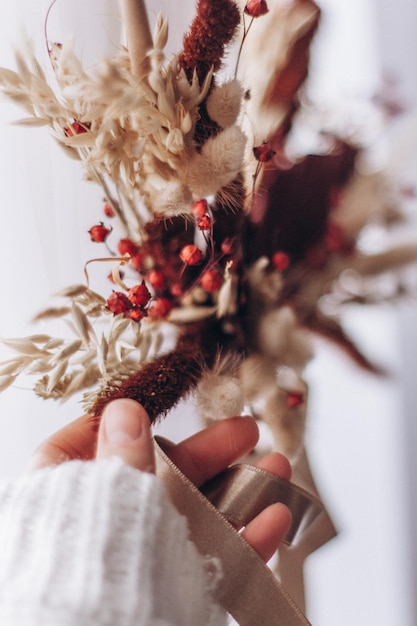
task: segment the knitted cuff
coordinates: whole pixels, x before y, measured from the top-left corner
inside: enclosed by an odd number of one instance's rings
[[[210,581],[204,561],[189,540],[186,519],[179,515],[167,498],[163,485],[155,476],[140,472],[123,464],[120,459],[113,458],[97,462],[74,461],[28,474],[14,482],[0,485],[0,623],[10,626],[161,626],[165,625],[188,626],[225,624],[225,615],[210,596]]]

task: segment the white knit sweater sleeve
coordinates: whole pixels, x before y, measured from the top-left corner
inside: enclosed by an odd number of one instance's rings
[[[0,485],[0,625],[10,626],[221,626],[227,623],[226,615],[211,597],[211,590],[218,581],[219,573],[215,563],[204,561],[188,538],[187,523],[168,500],[164,487],[159,479],[126,466],[119,460],[114,458],[95,462],[74,461],[28,474],[13,482]]]

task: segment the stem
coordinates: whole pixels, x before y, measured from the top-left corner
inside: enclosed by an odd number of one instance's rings
[[[47,24],[48,26],[49,16],[51,11],[57,0],[53,0],[49,6],[47,10],[44,22],[44,37],[48,55],[50,54],[50,51],[48,43]]]
[[[255,18],[253,16],[247,28],[246,29],[245,16],[243,13],[243,34],[241,42],[238,53],[235,69],[234,77],[235,79],[237,78],[238,68],[242,51],[244,43]]]
[[[132,73],[140,79],[149,72],[149,60],[147,53],[154,47],[144,0],[121,0],[122,21],[124,25],[131,64]]]

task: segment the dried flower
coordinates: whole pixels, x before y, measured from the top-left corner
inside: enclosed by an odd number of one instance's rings
[[[166,298],[162,297],[158,298],[155,298],[151,303],[148,309],[148,314],[151,319],[156,320],[160,320],[165,319],[173,307],[172,302]]]
[[[143,259],[141,253],[137,253],[132,256],[131,257],[129,262],[133,269],[134,269],[138,272],[141,272],[143,268]],[[123,244],[122,249],[125,248]],[[135,249],[131,247],[132,251]]]
[[[253,148],[253,153],[255,158],[261,163],[265,163],[272,160],[276,153],[267,142]]]
[[[133,259],[138,253],[138,247],[134,244],[130,238],[124,238],[119,241],[117,245],[118,251],[119,252],[121,256],[130,255]]]
[[[160,290],[164,288],[165,284],[165,280],[163,272],[159,270],[154,269],[154,270],[149,271],[146,276],[146,278],[150,285],[156,290]]]
[[[128,298],[124,293],[120,292],[113,291],[107,300],[107,307],[114,315],[123,314],[127,312],[132,306],[132,304]]]
[[[90,236],[91,241],[99,243],[105,242],[109,234],[111,233],[111,229],[105,227],[101,221],[99,224],[92,226],[88,232]]]
[[[138,322],[142,320],[145,316],[145,312],[142,308],[137,306],[134,306],[124,313],[124,317],[132,320],[136,322]]]
[[[144,281],[140,284],[136,285],[129,289],[128,296],[130,303],[136,306],[140,307],[144,307],[148,304],[151,297],[151,294],[148,289]]]
[[[212,220],[210,216],[208,215],[204,215],[204,216],[198,219],[196,223],[199,230],[210,230],[212,226]]]
[[[115,213],[112,207],[109,202],[105,201],[103,205],[103,211],[106,216],[107,217],[111,218],[115,217]]]
[[[197,7],[197,14],[187,34],[184,38],[183,50],[179,57],[180,66],[185,70],[189,80],[195,71],[201,82],[213,67],[216,72],[220,67],[226,45],[231,41],[240,22],[240,16],[238,8],[233,0],[199,0]]]
[[[259,17],[266,14],[269,10],[266,0],[248,0],[247,4],[246,4],[244,9],[244,13],[252,17]]]
[[[183,262],[187,265],[195,265],[201,262],[203,255],[201,251],[195,244],[190,244],[183,247],[180,253],[180,257]]]
[[[210,293],[214,293],[219,290],[223,282],[223,277],[215,270],[207,270],[202,276],[200,280],[201,285],[206,291]]]
[[[206,199],[202,199],[195,201],[192,206],[191,209],[196,218],[201,218],[205,216],[209,211],[209,207],[208,203]]]
[[[67,136],[71,137],[75,135],[79,135],[88,132],[90,124],[86,123],[82,123],[75,121],[71,123],[70,127],[65,127],[65,132]]]

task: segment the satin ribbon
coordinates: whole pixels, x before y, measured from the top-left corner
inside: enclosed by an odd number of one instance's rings
[[[188,479],[175,465],[158,445],[156,437],[156,458],[157,474],[165,483],[169,496],[179,512],[187,517],[191,539],[202,556],[219,559],[222,567],[223,581],[213,593],[214,597],[232,616],[240,626],[278,626],[308,626],[309,622],[285,589],[259,556],[218,509]],[[244,474],[248,475],[252,484],[250,488],[252,501],[257,492],[254,481],[259,479],[264,486],[263,492],[269,493],[269,488],[265,486],[268,478],[277,487],[281,496],[286,494],[290,505],[295,503],[295,517],[289,535],[295,539],[309,520],[317,519],[320,511],[319,503],[314,498],[312,503],[307,496],[307,492],[262,470],[253,471],[250,466],[241,466],[239,470],[226,470],[226,481],[230,483],[226,490],[236,493],[242,489],[247,490],[245,486],[237,487],[230,477],[237,471],[241,479]],[[260,508],[265,507],[260,500],[255,506],[249,506],[252,510],[243,517],[232,507],[234,515],[239,516],[240,522],[244,522]],[[235,503],[240,499],[235,497],[229,499]],[[217,488],[217,496],[221,492]]]
[[[323,512],[323,507],[320,501],[303,489],[284,479],[251,465],[243,464],[238,464],[229,468],[201,487],[201,490],[214,506],[233,524],[242,527],[246,525],[266,507],[273,503],[280,502],[288,506],[292,514],[292,523],[284,541],[291,545],[296,545],[298,541],[315,520]]]

